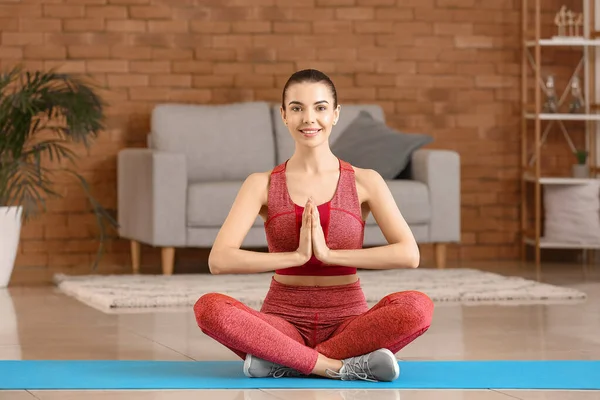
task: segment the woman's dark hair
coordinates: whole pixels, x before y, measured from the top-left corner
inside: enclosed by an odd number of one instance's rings
[[[282,97],[282,106],[284,110],[286,109],[285,100],[286,93],[288,89],[292,84],[309,82],[310,83],[319,83],[321,82],[328,86],[331,92],[332,96],[334,100],[334,108],[336,108],[338,104],[337,93],[334,84],[328,76],[322,72],[314,69],[305,69],[296,72],[289,78],[284,87]]]

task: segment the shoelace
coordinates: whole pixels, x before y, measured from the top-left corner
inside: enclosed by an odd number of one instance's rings
[[[276,367],[271,375],[275,378],[279,378],[286,377],[286,376],[291,377],[298,376],[299,372],[291,368],[287,367]]]
[[[368,363],[367,359],[368,355],[363,355],[343,362],[344,363],[343,372],[336,372],[328,369],[326,372],[330,376],[334,378],[339,378],[342,380],[361,380],[373,382],[379,382],[369,377],[368,370]]]

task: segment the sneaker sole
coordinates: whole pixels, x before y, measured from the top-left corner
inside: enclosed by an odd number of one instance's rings
[[[252,361],[252,356],[251,354],[247,354],[247,355],[244,362],[243,369],[244,375],[250,378],[254,377],[249,373],[249,369]]]
[[[391,380],[392,381],[396,380],[399,376],[400,370],[399,366],[398,361],[395,356],[389,349],[386,348],[380,349],[385,353],[393,360],[394,376]]]

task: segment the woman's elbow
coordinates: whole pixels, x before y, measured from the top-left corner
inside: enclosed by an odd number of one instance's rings
[[[418,249],[414,250],[409,258],[409,268],[418,268],[420,264],[420,253]]]
[[[400,255],[395,259],[399,260],[399,268],[417,268],[420,264],[420,252],[418,247],[415,243],[409,246],[399,246]]]
[[[221,268],[221,264],[218,250],[216,252],[214,248],[210,251],[208,259],[208,264],[210,273],[214,275],[218,275],[222,273]]]

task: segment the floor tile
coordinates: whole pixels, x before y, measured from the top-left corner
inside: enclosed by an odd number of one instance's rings
[[[436,399],[453,400],[515,400],[504,394],[495,392],[488,390],[458,391],[417,390],[351,390],[345,391],[323,390],[266,390],[266,392],[274,395],[283,400],[432,400]]]
[[[0,390],[0,400],[35,400],[37,399],[33,395],[26,391],[20,390],[22,391],[4,391]]]
[[[516,390],[512,391],[506,390],[498,391],[498,392],[512,396],[520,400],[600,400],[600,391],[528,391]]]
[[[172,390],[160,391],[144,391],[133,390],[129,391],[31,391],[39,400],[77,400],[81,399],[90,400],[103,400],[107,399],[116,400],[279,400],[277,397],[259,390],[208,390],[194,391],[186,390],[176,391]]]

